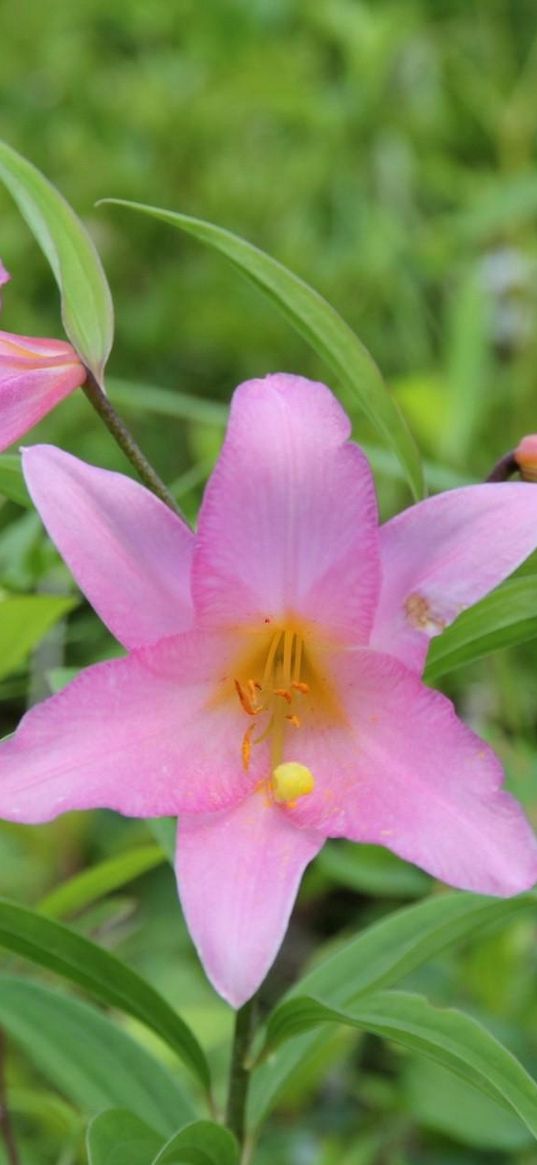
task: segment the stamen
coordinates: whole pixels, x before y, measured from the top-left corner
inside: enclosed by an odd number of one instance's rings
[[[286,715],[285,719],[290,723],[296,728],[299,728],[301,723],[299,718],[296,714]]]
[[[253,725],[250,725],[246,731],[243,738],[241,748],[241,752],[243,768],[247,772],[249,767],[251,752],[252,741],[251,740],[251,736],[253,729]]]
[[[302,694],[309,694],[310,690],[310,685],[306,682],[299,681],[293,680],[291,686],[291,687]]]
[[[292,701],[292,696],[288,689],[282,688],[275,688],[272,694],[282,697],[290,705]]]
[[[234,679],[234,685],[242,707],[247,715],[254,716],[258,714],[263,709],[255,706],[250,697],[249,693],[244,689],[239,680]]]

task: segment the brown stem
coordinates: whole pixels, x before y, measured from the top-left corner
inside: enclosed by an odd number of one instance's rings
[[[143,483],[173,511],[181,516],[179,509],[173,497],[139,447],[137,443],[99,384],[91,372],[87,369],[87,380],[83,387],[86,396],[112,435],[118,445],[136,470]]]
[[[6,1044],[4,1032],[0,1028],[0,1131],[5,1147],[8,1165],[20,1165],[20,1160],[15,1139],[9,1111],[7,1104],[5,1073],[5,1064]]]
[[[485,480],[492,483],[497,482],[505,482],[516,473],[519,472],[519,468],[514,451],[510,451],[501,458],[494,466],[490,473]]]

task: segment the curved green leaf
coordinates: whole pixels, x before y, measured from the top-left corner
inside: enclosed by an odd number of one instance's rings
[[[62,317],[66,333],[82,360],[100,382],[113,340],[113,307],[110,291],[98,253],[86,229],[63,197],[35,166],[4,142],[0,142],[0,177],[9,191],[51,266],[61,295]]]
[[[167,1068],[106,1016],[85,1002],[61,994],[47,986],[19,978],[3,975],[0,979],[0,1024],[40,1070],[61,1092],[87,1112],[93,1113],[111,1105],[130,1105],[143,1111],[163,1136],[169,1136],[181,1119],[192,1119],[192,1106]]]
[[[512,918],[520,910],[537,904],[537,894],[532,893],[505,900],[492,899],[466,893],[452,893],[435,896],[391,914],[341,946],[300,979],[287,998],[305,994],[319,996],[330,1006],[346,1007],[359,997],[395,983],[440,951],[475,932],[479,926]],[[250,1124],[256,1126],[263,1120],[298,1067],[327,1036],[310,1031],[278,1051],[255,1072],[251,1085],[248,1108]]]
[[[209,1121],[197,1121],[183,1128],[171,1138],[152,1160],[151,1165],[212,1165],[238,1165],[239,1158],[237,1141],[228,1129]]]
[[[97,900],[159,865],[165,860],[165,855],[161,847],[156,845],[141,846],[104,861],[78,874],[52,891],[39,904],[39,911],[50,917],[61,918],[80,911]]]
[[[469,1016],[455,1009],[443,1009],[433,1006],[425,997],[403,992],[379,992],[344,1011],[331,1007],[312,997],[294,998],[281,1005],[269,1019],[264,1055],[283,1041],[325,1023],[339,1023],[367,1031],[402,1044],[407,1049],[425,1054],[501,1103],[513,1109],[537,1138],[537,1085],[514,1056],[480,1024]]]
[[[89,1165],[150,1165],[156,1153],[162,1145],[162,1138],[141,1119],[126,1109],[117,1108],[105,1111],[96,1116],[87,1128],[86,1143]]]
[[[0,945],[82,986],[107,1005],[117,1008],[135,1017],[159,1035],[178,1055],[207,1091],[209,1088],[209,1069],[204,1053],[191,1030],[156,990],[115,956],[61,924],[4,899],[0,899]]]
[[[460,615],[455,622],[431,642],[424,677],[427,682],[436,682],[439,678],[461,666],[472,662],[500,648],[525,642],[537,636],[537,575],[528,575],[509,580],[474,606]]]
[[[365,414],[396,454],[404,468],[414,497],[422,498],[424,490],[422,471],[416,446],[398,406],[388,392],[378,369],[369,352],[331,305],[302,280],[269,255],[232,233],[206,221],[155,207],[117,199],[100,200],[147,214],[180,229],[225,255],[231,263],[267,294],[284,313],[286,317],[327,363],[339,380],[344,390],[357,400]]]

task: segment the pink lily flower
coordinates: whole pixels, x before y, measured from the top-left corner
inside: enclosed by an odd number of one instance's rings
[[[537,881],[537,844],[519,805],[502,788],[502,769],[494,752],[459,720],[450,701],[420,681],[430,638],[509,574],[537,544],[537,489],[526,483],[469,486],[431,498],[403,512],[379,530],[372,477],[365,456],[349,440],[349,420],[328,389],[295,376],[276,375],[244,384],[235,392],[225,444],[205,494],[196,536],[156,498],[127,477],[92,467],[53,447],[32,447],[23,453],[27,485],[49,532],[94,608],[127,651],[127,657],[87,668],[64,690],[30,711],[0,750],[0,815],[13,821],[42,822],[70,809],[107,807],[131,816],[179,815],[177,873],[184,913],[206,971],[220,995],[238,1007],[253,993],[269,969],[283,937],[304,868],[330,836],[381,844],[454,886],[501,896],[515,895]]]
[[[0,451],[4,450],[31,428],[67,396],[84,383],[88,374],[70,343],[53,339],[39,339],[0,331]],[[10,281],[10,276],[0,261],[0,287]]]

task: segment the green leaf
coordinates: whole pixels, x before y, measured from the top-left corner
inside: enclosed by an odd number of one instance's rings
[[[528,641],[537,635],[537,575],[527,575],[507,581],[481,601],[458,617],[455,622],[431,642],[424,677],[427,682],[434,683],[445,674],[501,648]]]
[[[380,846],[360,844],[338,840],[325,845],[317,859],[317,868],[337,883],[368,894],[400,898],[422,896],[430,888],[431,880],[425,873]]]
[[[369,352],[330,304],[298,277],[273,258],[241,238],[213,224],[182,214],[119,199],[100,200],[141,212],[180,229],[225,255],[238,269],[277,304],[286,317],[326,362],[352,400],[356,399],[367,417],[395,452],[404,467],[414,497],[421,498],[424,491],[422,471],[416,446],[396,403],[388,392],[378,369]]]
[[[176,847],[177,823],[177,818],[164,817],[162,818],[148,819],[147,822],[148,827],[158,843],[161,849],[165,854],[169,862],[174,865],[175,861]]]
[[[367,1031],[399,1043],[411,1051],[423,1053],[510,1108],[521,1118],[537,1140],[537,1085],[514,1056],[479,1023],[467,1015],[454,1009],[443,1009],[433,1006],[425,997],[403,992],[381,992],[370,996],[345,1011],[328,1006],[323,1001],[309,997],[295,998],[277,1008],[269,1020],[264,1055],[281,1042],[324,1023],[339,1023]]]
[[[114,378],[108,381],[108,388],[112,401],[127,413],[144,416],[150,414],[223,427],[226,423],[229,409],[226,404],[177,391],[146,384]]]
[[[86,1143],[89,1165],[150,1165],[156,1153],[162,1145],[162,1138],[141,1119],[128,1110],[118,1108],[105,1111],[96,1116],[89,1125],[87,1132]]]
[[[2,453],[0,457],[0,495],[27,508],[31,508],[32,504],[27,490],[22,472],[21,463],[19,455]]]
[[[4,142],[0,142],[0,177],[12,196],[48,261],[60,290],[63,322],[67,336],[83,361],[91,370],[98,381],[102,381],[103,371],[113,342],[113,307],[110,291],[98,253],[87,231],[70,206],[52,184],[27,160]]]
[[[40,641],[48,630],[63,616],[77,606],[78,600],[73,597],[42,595],[9,596],[0,598],[0,679],[17,668],[24,660],[28,654]]]
[[[143,979],[115,956],[61,924],[4,899],[0,899],[0,945],[82,986],[107,1005],[116,1007],[139,1020],[161,1037],[178,1055],[208,1092],[209,1086],[209,1069],[204,1053],[190,1029],[160,994]]]
[[[452,893],[432,897],[392,913],[340,947],[301,978],[287,997],[304,994],[319,996],[330,1006],[346,1007],[358,997],[395,983],[443,949],[476,932],[477,928],[491,922],[498,923],[514,916],[520,910],[537,904],[537,895],[532,893],[505,900],[492,899],[466,893]],[[249,1122],[255,1126],[263,1120],[299,1066],[327,1037],[313,1032],[302,1036],[280,1050],[254,1073],[249,1096]]]
[[[99,899],[159,865],[164,861],[165,855],[161,847],[156,845],[141,846],[104,861],[76,875],[68,881],[57,887],[40,902],[38,910],[50,917],[59,918],[78,912]]]
[[[210,1121],[197,1121],[187,1126],[174,1135],[153,1159],[151,1165],[203,1165],[238,1165],[239,1155],[237,1142],[230,1131]]]
[[[422,1057],[411,1057],[402,1074],[402,1098],[405,1110],[410,1112],[416,1123],[475,1149],[494,1151],[519,1151],[532,1146],[532,1135],[519,1117],[439,1064]]]
[[[61,994],[46,986],[20,978],[1,976],[0,981],[0,1025],[25,1052],[39,1069],[61,1092],[87,1112],[98,1112],[103,1106],[130,1105],[140,1109],[164,1136],[169,1136],[181,1118],[191,1120],[192,1106],[167,1068],[149,1052],[98,1010],[84,1002]]]

